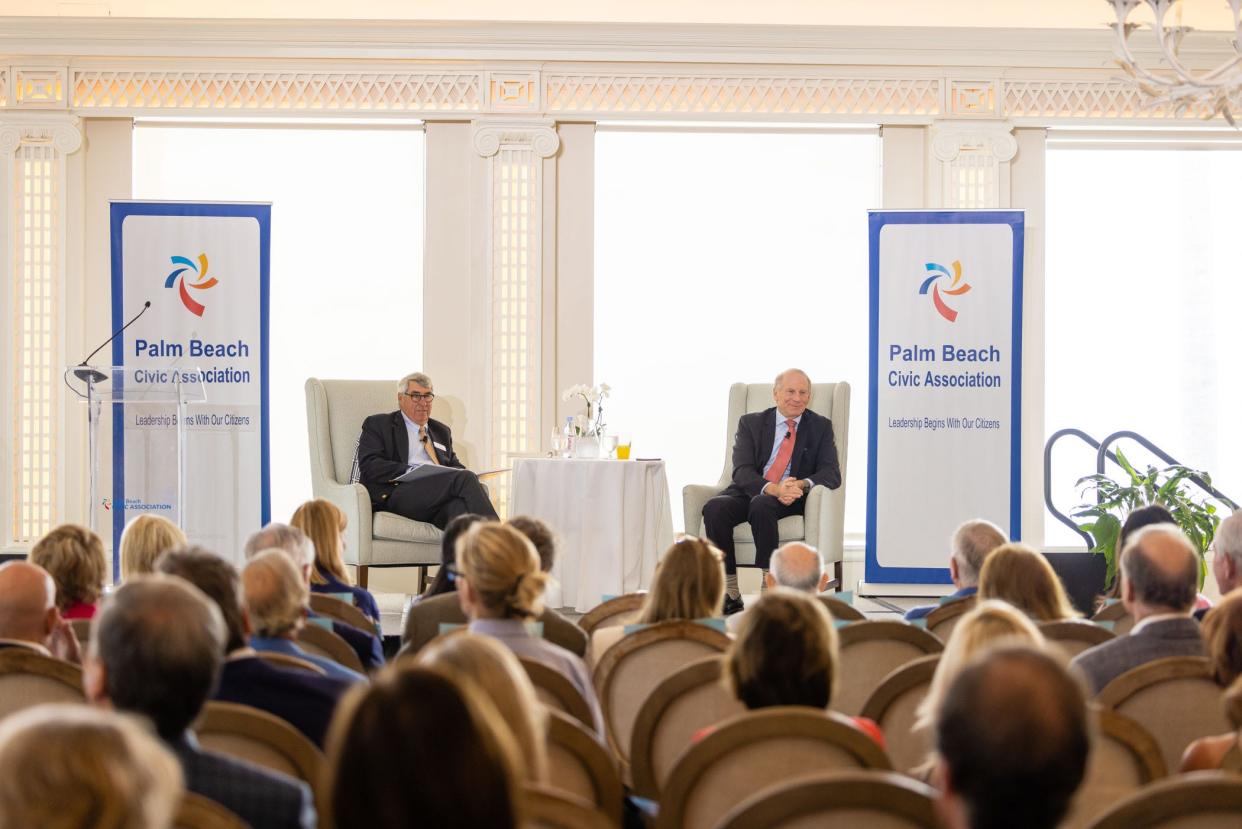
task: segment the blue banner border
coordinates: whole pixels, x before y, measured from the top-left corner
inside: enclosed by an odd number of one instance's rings
[[[1022,311],[1024,243],[1024,212],[1020,210],[986,211],[913,211],[869,211],[869,415],[867,509],[865,563],[865,580],[870,583],[951,584],[948,568],[886,567],[878,563],[876,544],[877,510],[877,469],[878,401],[879,239],[882,228],[889,224],[1002,224],[1010,226],[1013,232],[1013,289],[1011,329],[1011,440],[1009,537],[1021,539],[1021,465]],[[943,544],[948,559],[948,540],[929,539],[928,544]]]

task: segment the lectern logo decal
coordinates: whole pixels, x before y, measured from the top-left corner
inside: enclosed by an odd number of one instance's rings
[[[166,277],[165,288],[171,288],[177,282],[181,300],[187,309],[197,316],[202,317],[206,307],[192,298],[187,288],[198,290],[206,290],[216,285],[218,280],[213,277],[208,278],[208,259],[205,253],[200,253],[197,262],[182,256],[171,256],[171,262],[176,268]],[[191,277],[198,281],[190,281]]]
[[[958,315],[958,311],[948,306],[942,298],[942,294],[952,296],[959,296],[971,290],[971,284],[962,282],[962,271],[960,261],[954,260],[951,265],[952,271],[937,263],[925,263],[926,270],[932,273],[922,283],[919,291],[919,295],[926,295],[931,290],[933,304],[938,313],[950,323],[954,322]],[[951,280],[948,287],[942,291],[937,281],[943,278]]]

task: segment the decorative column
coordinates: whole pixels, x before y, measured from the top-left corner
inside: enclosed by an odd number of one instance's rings
[[[932,187],[931,196],[938,194],[942,208],[1007,208],[1010,204],[1010,163],[1016,154],[1018,146],[1009,124],[995,121],[940,121],[931,127],[932,174],[933,182],[939,177],[939,188]]]

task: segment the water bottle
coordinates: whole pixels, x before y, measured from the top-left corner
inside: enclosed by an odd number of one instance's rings
[[[565,443],[565,457],[573,457],[575,440],[574,420],[573,416],[568,416],[564,427]]]

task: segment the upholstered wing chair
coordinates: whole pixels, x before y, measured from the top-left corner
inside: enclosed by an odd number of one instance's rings
[[[809,408],[831,420],[843,482],[835,491],[822,486],[814,486],[806,496],[805,515],[784,518],[777,524],[780,544],[792,541],[803,541],[819,550],[826,563],[832,563],[839,590],[842,578],[844,509],[846,485],[850,388],[847,382],[813,384]],[[732,477],[732,447],[739,419],[744,414],[763,410],[774,406],[771,383],[751,384],[735,383],[729,389],[728,426],[724,468],[717,485],[688,485],[682,490],[686,534],[697,535],[702,534],[702,510],[707,501],[728,486]],[[733,530],[737,566],[755,566],[755,548],[749,526],[743,522]]]

